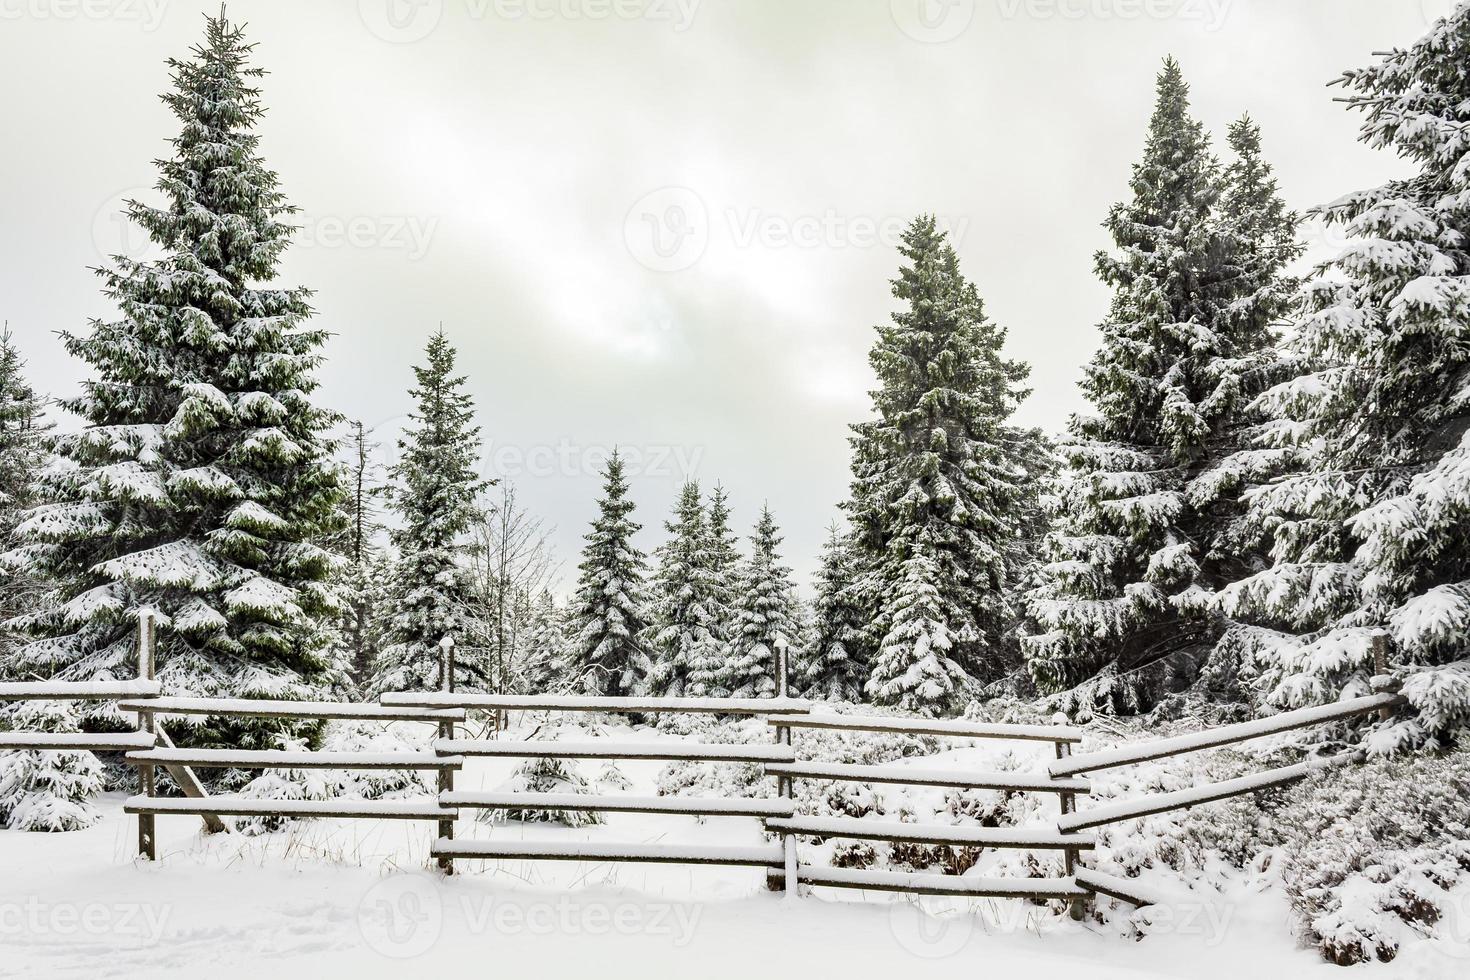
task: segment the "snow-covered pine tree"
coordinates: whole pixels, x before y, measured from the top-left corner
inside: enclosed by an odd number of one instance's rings
[[[375,692],[433,688],[438,682],[440,644],[446,636],[461,644],[481,631],[472,600],[473,585],[464,561],[469,545],[466,537],[476,516],[478,496],[490,483],[479,476],[479,427],[475,425],[473,399],[465,389],[466,378],[456,373],[456,350],[440,328],[425,344],[426,364],[414,368],[417,384],[410,392],[416,403],[411,425],[399,441],[400,459],[391,470],[390,501],[401,522],[390,533],[398,555],[393,574],[383,646],[374,673]],[[472,657],[456,654],[456,687],[482,690],[487,672]]]
[[[0,553],[14,544],[14,533],[23,512],[36,503],[36,485],[47,454],[41,440],[48,427],[42,421],[43,401],[24,378],[24,363],[7,324],[0,332]],[[0,565],[0,678],[9,678],[11,669],[7,662],[12,646],[19,639],[3,625],[40,600],[44,584],[23,570],[13,570]]]
[[[731,638],[729,655],[720,677],[720,688],[733,698],[754,698],[774,696],[777,690],[777,651],[784,648],[788,651],[788,666],[800,657],[801,629],[796,615],[794,586],[790,578],[790,569],[781,564],[777,549],[782,540],[768,506],[763,508],[752,538],[752,552],[740,575],[740,588],[735,605],[735,630]]]
[[[1463,139],[1470,121],[1470,4],[1462,3],[1409,48],[1395,48],[1370,67],[1343,74],[1350,106],[1364,112],[1361,141],[1395,151],[1411,175],[1341,197],[1318,213],[1347,235],[1347,245],[1303,291],[1303,309],[1291,347],[1303,370],[1259,400],[1274,418],[1273,444],[1297,450],[1297,470],[1249,494],[1253,520],[1272,535],[1274,566],[1225,590],[1224,608],[1259,625],[1233,635],[1271,704],[1282,707],[1323,702],[1369,690],[1372,634],[1384,628],[1392,639],[1390,661],[1415,709],[1369,743],[1382,752],[1420,743],[1439,744],[1470,723],[1470,668],[1464,645],[1470,630],[1470,351],[1470,176]]]
[[[862,572],[860,590],[870,605],[869,616],[885,634],[896,626],[893,615],[913,601],[903,596],[919,569],[937,595],[933,611],[949,638],[948,654],[935,666],[958,671],[943,688],[947,695],[966,685],[970,672],[996,677],[1004,666],[1003,650],[1014,618],[1004,596],[1011,573],[1005,558],[1014,537],[1018,468],[1005,454],[1004,424],[1025,392],[1021,387],[1030,369],[1000,356],[1006,332],[987,318],[977,291],[961,274],[956,254],[932,216],[921,216],[906,230],[900,252],[906,261],[893,283],[893,294],[903,305],[883,327],[869,357],[880,384],[872,393],[875,419],[853,426],[853,488],[849,504]],[[914,702],[899,674],[882,673],[906,656],[876,657],[867,690],[887,703]]]
[[[932,716],[953,710],[963,697],[969,676],[953,658],[955,639],[938,585],[938,570],[928,557],[918,552],[906,560],[903,567],[904,575],[886,609],[887,628],[864,690],[874,702]]]
[[[33,638],[17,651],[24,671],[70,680],[134,676],[136,612],[144,606],[158,611],[158,672],[166,690],[177,695],[311,697],[328,666],[337,599],[329,581],[342,559],[322,545],[339,529],[341,489],[327,433],[336,418],[311,402],[325,331],[309,326],[308,289],[275,285],[278,263],[290,240],[292,209],[260,155],[255,127],[263,113],[250,44],[223,16],[207,19],[205,40],[187,61],[170,61],[174,87],[162,97],[181,125],[169,158],[159,161],[162,207],[130,203],[128,214],[164,252],[163,257],[139,262],[120,256],[99,272],[121,318],[94,322],[86,336],[66,335],[64,344],[94,372],[80,396],[62,403],[82,419],[83,428],[55,440],[64,463],[42,481],[47,502],[30,512],[17,531],[23,544],[8,559],[56,581],[55,603],[17,621]],[[196,739],[260,746],[279,723],[200,719]]]
[[[345,547],[348,563],[340,579],[343,596],[340,631],[342,636],[345,660],[353,682],[359,691],[369,691],[372,686],[372,674],[381,646],[382,605],[386,595],[385,586],[391,574],[391,564],[374,539],[383,529],[379,519],[377,502],[385,487],[377,482],[378,473],[371,457],[378,445],[370,439],[362,421],[350,422],[347,443],[349,453]]]
[[[628,696],[638,688],[649,666],[644,639],[647,627],[644,554],[632,544],[632,536],[642,527],[632,520],[633,502],[627,498],[628,486],[621,457],[616,450],[608,458],[598,516],[585,538],[578,585],[572,608],[572,636],[569,660],[576,688],[591,695]]]
[[[823,548],[821,564],[816,574],[816,593],[812,611],[812,623],[798,686],[803,696],[830,701],[856,702],[860,700],[868,669],[858,658],[865,623],[863,609],[855,590],[857,570],[849,536],[834,523]]]
[[[672,520],[664,523],[669,539],[657,550],[648,646],[651,665],[643,687],[650,696],[707,696],[711,678],[707,676],[707,665],[718,661],[721,651],[714,602],[714,587],[709,565],[708,534],[699,485],[691,480],[682,487]]]
[[[1106,223],[1117,251],[1097,255],[1097,274],[1115,291],[1101,346],[1086,369],[1082,386],[1097,414],[1073,419],[1062,453],[1068,465],[1052,491],[1058,527],[1047,539],[1039,583],[1026,597],[1035,630],[1024,642],[1032,677],[1044,690],[1060,691],[1102,674],[1075,695],[1076,709],[1126,711],[1148,707],[1157,678],[1143,669],[1183,655],[1192,665],[1216,641],[1223,626],[1213,593],[1243,572],[1240,558],[1227,543],[1237,512],[1230,502],[1244,456],[1222,468],[1221,462],[1249,444],[1250,428],[1242,407],[1269,379],[1271,324],[1290,285],[1279,278],[1281,267],[1295,255],[1295,219],[1279,202],[1253,126],[1244,120],[1231,131],[1240,160],[1222,172],[1202,125],[1190,115],[1187,88],[1177,62],[1168,58],[1158,78],[1157,100],[1142,161],[1133,169],[1131,201],[1114,206]]]

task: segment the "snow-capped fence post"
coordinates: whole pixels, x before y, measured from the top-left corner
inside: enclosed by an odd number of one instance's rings
[[[1063,851],[1064,875],[1070,878],[1075,878],[1080,854],[1078,848],[1068,848]],[[1064,791],[1059,794],[1061,815],[1065,817],[1075,812],[1076,808],[1075,792]],[[1085,898],[1070,898],[1069,903],[1069,911],[1072,919],[1080,921],[1085,915]],[[1066,759],[1071,753],[1070,742],[1060,741],[1053,742],[1055,755],[1058,760]],[[1069,720],[1065,714],[1059,712],[1053,716],[1052,721],[1058,725],[1066,725]]]
[[[799,896],[799,881],[796,836],[789,830],[782,830],[782,841],[784,864],[784,888],[787,896],[793,898]],[[785,642],[778,642],[776,651],[777,669],[777,698],[785,700],[788,696],[789,647]],[[792,796],[793,781],[791,776],[779,775],[778,780],[778,796],[784,800],[790,800]],[[792,744],[791,726],[777,724],[776,731],[778,744],[788,746]]]
[[[452,637],[446,635],[439,643],[439,687],[443,693],[454,693],[454,642]],[[454,770],[446,767],[438,770],[438,788],[441,795],[454,790]],[[444,840],[453,840],[456,822],[451,818],[438,821],[438,837]],[[439,723],[438,736],[442,739],[454,739],[454,721],[446,720]],[[453,875],[453,858],[441,855],[438,860],[439,869],[446,875]]]
[[[1379,630],[1372,635],[1370,642],[1374,663],[1374,674],[1372,685],[1375,693],[1383,693],[1398,694],[1400,684],[1388,674],[1388,657],[1389,637],[1386,631]],[[1379,720],[1385,722],[1389,721],[1395,711],[1392,707],[1386,706],[1379,709]]]
[[[138,681],[149,682],[154,681],[155,667],[155,619],[152,609],[143,608],[138,611]],[[156,820],[155,815],[139,813],[138,818],[138,847],[140,855],[150,860],[156,860]],[[154,797],[156,790],[156,767],[150,764],[139,764],[140,794],[146,797]],[[157,727],[153,711],[146,709],[146,705],[138,714],[140,731],[156,736]]]

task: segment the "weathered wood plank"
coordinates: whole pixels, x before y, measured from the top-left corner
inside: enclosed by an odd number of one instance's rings
[[[1070,878],[989,878],[919,873],[863,870],[844,868],[802,866],[798,871],[799,882],[808,885],[930,895],[943,895],[991,898],[1062,899],[1084,897],[1089,893]]]
[[[158,681],[138,680],[124,681],[84,682],[62,682],[56,681],[34,682],[0,683],[0,701],[43,700],[112,700],[122,698],[148,698],[157,696],[162,690]]]
[[[1215,783],[1211,783],[1176,791],[1149,795],[1063,815],[1058,822],[1059,829],[1065,832],[1074,832],[1113,823],[1191,807],[1291,783],[1320,770],[1349,761],[1354,754],[1349,752]]]
[[[0,751],[26,750],[41,751],[129,752],[152,746],[155,742],[154,735],[144,732],[104,733],[60,733],[0,732]]]
[[[382,705],[433,708],[455,707],[478,710],[513,710],[648,714],[671,713],[744,714],[796,713],[810,711],[811,701],[774,698],[764,699],[562,696],[558,695],[494,695],[463,692],[393,692],[384,694],[379,698]]]
[[[711,798],[671,796],[655,797],[558,793],[522,793],[455,791],[440,794],[440,802],[448,806],[484,809],[511,809],[619,812],[703,816],[779,817],[792,815],[794,808],[791,800],[736,798]]]
[[[962,737],[966,738],[1074,743],[1082,741],[1084,734],[1081,729],[1065,726],[1019,725],[876,716],[833,714],[785,715],[769,719],[767,723],[798,728]]]
[[[184,765],[205,768],[269,769],[274,768],[392,770],[457,768],[463,765],[463,757],[420,752],[375,753],[258,750],[182,749],[158,749],[130,753],[127,758],[135,764]]]
[[[459,756],[529,758],[577,758],[627,760],[736,762],[756,763],[792,761],[795,752],[788,746],[763,744],[753,745],[662,742],[632,743],[603,740],[572,742],[541,740],[476,740],[440,739],[435,742],[435,751]]]
[[[1041,829],[944,826],[845,818],[822,818],[798,816],[790,818],[774,818],[766,820],[767,829],[811,836],[996,848],[1040,849],[1070,849],[1095,847],[1094,835],[1067,834]]]
[[[374,703],[354,704],[273,700],[161,697],[145,701],[123,701],[117,706],[124,711],[150,710],[158,714],[184,715],[385,721],[421,721],[426,722],[465,721],[464,709],[429,709],[405,707],[387,707]]]
[[[558,842],[536,841],[503,841],[448,839],[440,838],[431,847],[431,855],[463,859],[507,860],[555,860],[599,862],[657,863],[709,865],[779,867],[783,861],[780,845],[750,846],[717,846],[678,844],[634,844],[575,841]]]
[[[801,778],[853,782],[982,789],[1024,792],[1090,792],[1090,783],[1079,779],[1051,779],[1043,774],[982,772],[960,769],[938,770],[892,764],[865,765],[811,762],[768,764],[767,774]]]
[[[124,812],[135,814],[159,814],[308,817],[360,819],[411,819],[438,820],[457,818],[456,810],[443,808],[435,801],[371,800],[274,800],[218,796],[202,799],[133,796],[124,802]]]
[[[1405,703],[1403,696],[1392,694],[1376,694],[1332,704],[1300,709],[1250,721],[1140,744],[1128,744],[1115,749],[1072,756],[1054,761],[1048,769],[1055,776],[1067,776],[1096,771],[1188,753],[1348,718]]]

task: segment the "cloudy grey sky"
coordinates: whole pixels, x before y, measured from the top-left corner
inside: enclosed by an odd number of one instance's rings
[[[1140,152],[1159,59],[1172,52],[1183,63],[1198,114],[1217,135],[1244,110],[1257,117],[1289,203],[1303,209],[1397,173],[1394,159],[1355,143],[1356,123],[1323,84],[1377,50],[1411,42],[1452,0],[297,0],[229,0],[230,15],[248,22],[266,78],[263,151],[304,215],[284,278],[314,287],[321,324],[332,330],[322,400],[392,438],[408,408],[409,366],[440,321],[461,351],[485,428],[487,472],[514,480],[524,501],[559,528],[555,543],[570,569],[594,506],[598,465],[615,443],[633,454],[633,486],[648,548],[684,476],[727,485],[743,529],[767,500],[786,531],[788,559],[805,578],[847,483],[846,426],[866,413],[871,327],[889,314],[896,230],[916,212],[933,211],[950,230],[995,319],[1010,328],[1010,353],[1032,363],[1035,391],[1020,420],[1055,430],[1081,405],[1075,386],[1108,298],[1091,273],[1091,254],[1106,243],[1100,224]],[[39,387],[68,394],[83,374],[54,336],[108,310],[87,267],[144,243],[117,218],[123,197],[145,197],[173,126],[157,95],[168,84],[164,59],[185,54],[215,3],[195,0],[0,0],[0,76],[5,83],[0,181],[0,315],[12,325]],[[1316,258],[1333,244],[1312,233]]]

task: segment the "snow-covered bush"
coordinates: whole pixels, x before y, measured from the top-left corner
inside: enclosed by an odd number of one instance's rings
[[[303,800],[359,799],[364,800],[417,798],[432,795],[436,790],[424,771],[388,769],[373,770],[281,769],[266,771],[245,783],[239,795],[249,799]],[[386,726],[379,722],[334,722],[327,730],[321,745],[322,751],[372,753],[414,752],[423,750],[422,741],[413,739],[412,730],[406,726]],[[284,828],[292,818],[273,816],[237,818],[236,829],[247,835],[276,832]],[[305,751],[308,747],[305,742],[281,735],[277,747],[289,751]]]
[[[557,793],[588,794],[591,788],[573,760],[541,757],[527,760],[495,791],[505,793]],[[559,823],[572,827],[600,824],[604,822],[603,814],[595,811],[553,810],[534,808],[520,809],[514,808],[501,811],[479,810],[479,819],[486,821],[500,819],[533,822]]]
[[[94,801],[103,789],[104,769],[93,754],[79,751],[52,752],[17,751],[0,753],[0,821],[11,830],[52,832],[78,830],[91,826],[101,817]],[[70,703],[38,701],[20,704],[9,716],[9,724],[14,730],[51,733],[77,732],[79,714]]]
[[[1419,757],[1398,761],[1379,760],[1329,773],[1299,786],[1272,824],[1283,837],[1283,879],[1303,937],[1318,947],[1326,958],[1341,965],[1394,958],[1405,941],[1438,935],[1445,928],[1463,928],[1466,924],[1446,909],[1450,888],[1470,882],[1470,752],[1437,758]],[[1465,944],[1470,936],[1441,936]]]

